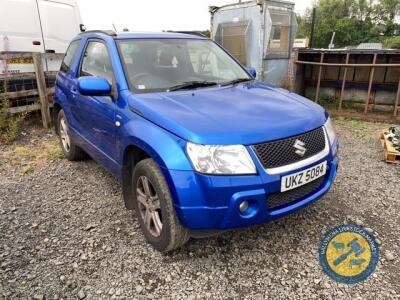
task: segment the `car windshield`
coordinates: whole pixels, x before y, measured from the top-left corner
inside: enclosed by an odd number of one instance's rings
[[[252,79],[242,67],[223,50],[211,40],[189,39],[131,39],[127,40],[117,40],[127,78],[133,91],[139,93],[180,90],[181,89],[189,89],[247,81]]]

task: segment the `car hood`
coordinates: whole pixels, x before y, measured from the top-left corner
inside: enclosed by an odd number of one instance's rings
[[[232,86],[205,88],[195,90],[159,93],[151,93],[130,95],[129,104],[133,111],[139,112],[145,118],[188,141],[201,144],[218,144],[222,145],[235,144],[242,144],[247,145],[284,138],[312,130],[323,125],[326,120],[326,115],[324,109],[311,101],[282,89],[258,82],[254,82]]]

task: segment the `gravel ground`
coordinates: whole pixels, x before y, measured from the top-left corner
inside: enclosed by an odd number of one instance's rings
[[[91,159],[75,163],[61,159],[55,135],[30,125],[23,137],[13,146],[0,145],[0,296],[7,299],[67,299],[206,298],[341,299],[400,299],[400,231],[400,198],[399,194],[400,166],[390,165],[382,161],[381,148],[377,137],[384,124],[342,120],[336,120],[336,126],[341,139],[341,165],[339,175],[333,188],[322,200],[286,218],[264,225],[225,233],[216,237],[191,241],[183,248],[171,254],[163,255],[154,250],[146,243],[135,219],[124,207],[121,196],[121,188],[117,181]],[[318,246],[326,230],[345,223],[356,223],[371,229],[380,247],[380,260],[375,273],[362,283],[350,285],[336,283],[326,276],[318,264]]]

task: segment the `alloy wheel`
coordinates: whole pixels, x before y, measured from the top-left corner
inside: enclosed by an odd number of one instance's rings
[[[146,228],[150,234],[158,238],[161,234],[162,228],[163,227],[162,220],[160,201],[158,196],[154,188],[149,179],[145,176],[140,176],[137,183],[136,188],[136,192],[138,204],[140,215]]]
[[[68,132],[68,127],[64,118],[61,118],[60,121],[60,133],[61,141],[65,151],[69,152],[70,150],[70,140]]]

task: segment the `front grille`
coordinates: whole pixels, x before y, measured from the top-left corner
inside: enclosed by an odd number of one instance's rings
[[[326,176],[323,176],[309,183],[289,191],[273,193],[267,196],[268,207],[271,209],[280,206],[290,203],[294,201],[299,200],[309,195],[317,190],[324,182]]]
[[[266,169],[284,166],[308,158],[317,154],[325,148],[325,135],[322,127],[306,133],[284,139],[258,144],[252,146],[262,164]],[[297,139],[305,144],[306,151],[303,157],[295,153],[296,149],[293,147]]]

